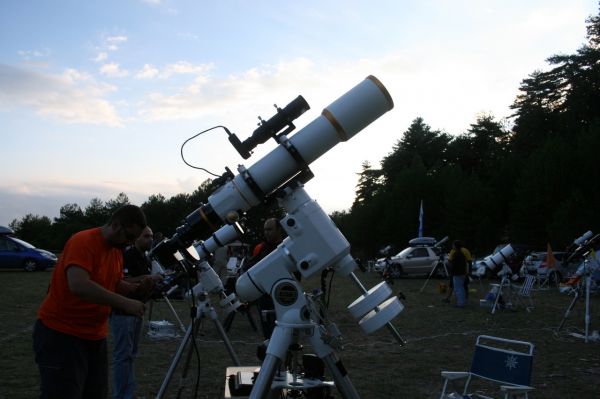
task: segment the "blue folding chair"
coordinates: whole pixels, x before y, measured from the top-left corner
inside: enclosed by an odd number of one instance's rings
[[[532,343],[489,336],[481,335],[477,338],[470,370],[466,372],[441,371],[441,375],[444,379],[444,385],[440,399],[451,397],[446,394],[448,383],[466,379],[463,390],[462,397],[473,398],[491,398],[478,394],[468,394],[469,385],[474,377],[498,383],[505,399],[522,397],[528,399],[528,392],[535,389],[530,386],[534,346]]]

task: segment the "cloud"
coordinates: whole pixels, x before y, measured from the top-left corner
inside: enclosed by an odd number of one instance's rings
[[[97,57],[93,59],[93,61],[98,62],[102,62],[108,59],[108,54],[105,52],[100,52],[97,56]]]
[[[105,42],[107,47],[109,51],[114,51],[118,50],[120,44],[121,44],[127,41],[128,39],[127,37],[123,35],[118,35],[120,36],[113,36],[107,37]]]
[[[127,70],[121,69],[118,63],[109,63],[107,64],[103,64],[100,68],[100,73],[107,76],[112,77],[123,77],[128,76],[129,72]]]
[[[135,75],[136,79],[151,79],[157,76],[159,73],[158,69],[149,64],[145,64],[141,70]]]
[[[37,58],[47,57],[50,53],[49,49],[46,48],[42,50],[33,49],[35,50],[19,50],[18,53],[20,57],[24,60],[28,61]]]
[[[313,76],[315,63],[302,57],[278,65],[261,68],[253,68],[236,75],[232,75],[222,79],[212,79],[208,73],[214,65],[194,65],[184,62],[168,65],[160,76],[164,78],[177,74],[196,74],[192,82],[180,88],[178,92],[173,94],[168,94],[157,92],[149,93],[140,106],[139,115],[145,120],[169,120],[197,118],[208,114],[215,115],[222,114],[224,110],[248,113],[256,99],[262,97],[266,93],[275,97],[280,93],[290,90],[290,86],[296,86],[308,77]],[[292,84],[290,76],[294,77]]]
[[[116,90],[114,86],[95,81],[91,76],[74,69],[67,69],[61,75],[39,73],[25,68],[0,64],[0,110],[9,110],[17,106],[26,106],[34,109],[38,114],[71,123],[83,123],[105,125],[114,127],[122,126],[122,122],[112,104],[103,97]]]
[[[172,64],[167,65],[164,70],[159,77],[167,79],[174,75],[185,74],[200,75],[204,75],[214,67],[213,64],[207,64],[195,65],[191,63],[183,61],[179,61],[179,62]]]

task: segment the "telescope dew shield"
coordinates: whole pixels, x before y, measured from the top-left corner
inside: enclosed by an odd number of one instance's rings
[[[370,76],[325,108],[320,116],[292,136],[289,140],[307,166],[340,142],[348,140],[385,113],[393,108],[393,101],[388,91],[377,78]],[[300,165],[287,149],[280,145],[245,171],[265,196],[278,188],[301,170],[304,165]],[[210,196],[208,201],[214,209],[223,219],[230,210],[247,210],[259,203],[263,199],[249,187],[243,175],[239,173],[235,178]]]

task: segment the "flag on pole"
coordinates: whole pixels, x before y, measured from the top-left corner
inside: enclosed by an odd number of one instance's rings
[[[419,221],[418,236],[419,238],[423,237],[423,200],[421,200],[420,206],[419,217]]]
[[[552,249],[549,243],[547,243],[547,254],[545,262],[548,269],[554,269],[556,265],[556,259],[553,254]]]

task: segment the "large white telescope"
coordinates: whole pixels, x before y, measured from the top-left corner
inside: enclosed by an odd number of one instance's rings
[[[373,76],[367,78],[325,108],[319,116],[288,139],[283,133],[278,138],[279,145],[269,153],[247,169],[242,165],[238,166],[238,174],[216,190],[208,199],[208,203],[201,206],[186,217],[183,225],[178,227],[174,236],[158,245],[153,251],[153,255],[160,258],[171,257],[176,251],[189,247],[194,241],[215,231],[224,223],[234,222],[240,213],[257,205],[267,196],[271,194],[290,180],[308,170],[308,165],[342,141],[348,140],[385,113],[393,108],[393,101],[388,91],[378,79]]]

